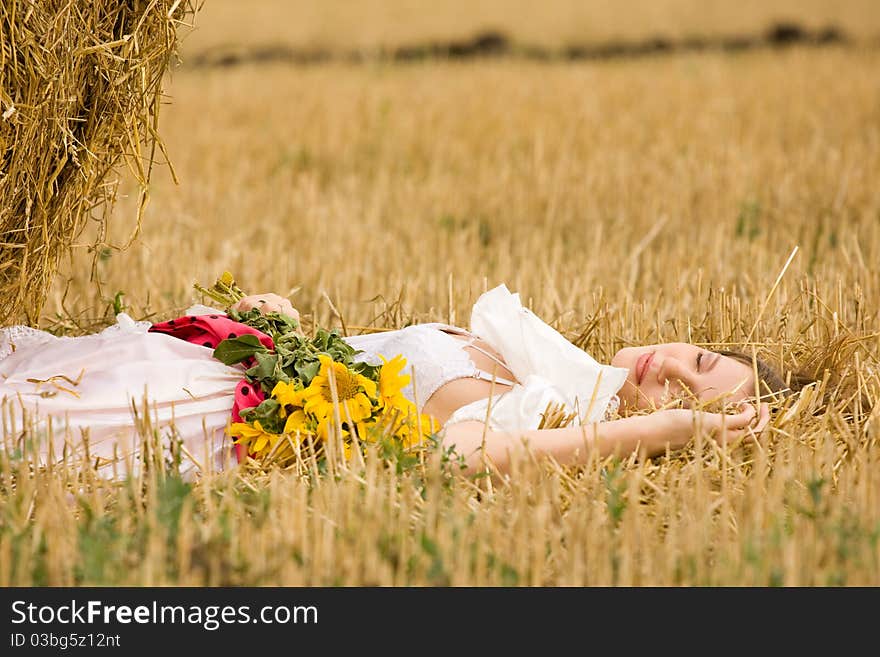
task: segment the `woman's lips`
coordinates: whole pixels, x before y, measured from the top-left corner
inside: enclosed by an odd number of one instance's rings
[[[654,357],[654,352],[643,354],[637,361],[635,369],[636,377],[636,383],[640,385]]]

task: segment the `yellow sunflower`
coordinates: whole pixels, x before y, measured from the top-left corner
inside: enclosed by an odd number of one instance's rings
[[[295,410],[287,417],[284,428],[284,433],[289,434],[293,434],[298,432],[301,434],[306,434],[311,433],[310,428],[310,420],[302,409]]]
[[[320,425],[333,417],[333,393],[330,382],[331,370],[335,381],[336,396],[340,406],[339,410],[341,422],[351,421],[357,423],[369,418],[372,413],[372,404],[371,399],[375,399],[377,392],[376,383],[364,376],[351,371],[342,363],[334,362],[329,356],[319,355],[321,368],[308,387],[302,391],[303,410],[317,419]]]
[[[272,390],[271,395],[274,398],[283,406],[289,405],[298,406],[302,406],[302,394],[303,390],[297,390],[294,384],[279,381]]]
[[[255,421],[253,425],[243,422],[231,424],[227,430],[228,434],[235,438],[235,443],[245,445],[248,454],[254,456],[259,456],[263,453],[271,450],[282,436],[271,433],[264,430],[259,421]]]
[[[411,416],[398,433],[398,439],[401,440],[405,447],[412,447],[420,444],[427,438],[440,430],[440,424],[436,419],[427,414],[421,414],[417,416]]]
[[[301,409],[303,405],[303,389],[296,389],[294,384],[286,383],[280,380],[274,387],[270,395],[279,402],[280,406],[278,412],[280,417],[284,418],[288,416],[288,407],[294,407],[294,409]],[[284,433],[289,433],[286,425]],[[295,415],[296,410],[292,411]]]
[[[379,395],[381,406],[385,408],[405,405],[408,401],[402,393],[402,389],[410,383],[412,376],[400,374],[402,370],[406,365],[406,360],[400,354],[388,361],[384,356],[380,356],[383,362],[379,375]]]
[[[355,430],[354,434],[344,418],[340,418],[343,425],[341,432],[341,437],[346,441],[350,441],[352,437],[356,437],[360,440],[367,440],[372,433],[371,429],[375,427],[375,422],[355,422]],[[331,432],[331,427],[336,430],[333,416],[328,416],[318,423],[316,431],[318,438],[322,440],[327,440]]]
[[[405,399],[400,403],[386,409],[376,427],[382,427],[379,435],[390,430],[392,436],[405,448],[409,448],[419,444],[428,436],[440,430],[440,424],[436,419],[427,414],[418,414],[414,404]]]

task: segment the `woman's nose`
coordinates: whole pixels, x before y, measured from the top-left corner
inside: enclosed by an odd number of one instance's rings
[[[658,380],[661,384],[681,382],[683,379],[682,374],[683,366],[679,360],[674,357],[666,357],[660,362],[658,370]]]

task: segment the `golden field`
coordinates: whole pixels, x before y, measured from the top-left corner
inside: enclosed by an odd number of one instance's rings
[[[135,318],[169,319],[193,301],[192,281],[210,282],[228,268],[247,290],[289,293],[310,327],[395,328],[415,320],[468,324],[470,304],[486,288],[504,282],[546,320],[605,363],[620,346],[682,340],[715,346],[742,345],[748,335],[769,360],[792,368],[834,340],[848,340],[835,367],[843,382],[826,410],[809,391],[774,418],[768,435],[757,445],[720,448],[702,437],[686,452],[645,462],[596,461],[577,471],[523,461],[508,479],[464,478],[437,450],[394,468],[372,456],[364,466],[343,465],[333,474],[242,470],[208,475],[188,485],[159,463],[141,479],[114,486],[71,471],[31,472],[22,456],[7,448],[0,462],[0,584],[499,585],[880,585],[880,412],[849,401],[854,389],[868,402],[880,396],[880,48],[861,45],[734,54],[711,53],[595,63],[541,63],[514,59],[396,64],[180,68],[170,78],[160,128],[180,184],[162,166],[155,171],[144,226],[129,250],[113,250],[131,236],[137,190],[124,181],[109,239],[94,266],[101,287],[91,283],[92,253],[77,249],[45,306],[43,326],[72,335],[110,323],[115,293]],[[434,22],[406,21],[416,3],[399,3],[400,22],[334,22],[342,3],[328,3],[320,20],[291,10],[288,36],[297,43],[370,45],[458,33],[492,22],[476,17],[462,24],[452,2]],[[665,25],[633,1],[626,20],[609,12],[601,34],[652,34],[673,25],[707,33],[741,29],[719,7],[700,20],[674,1]],[[206,7],[183,54],[217,43],[275,38],[267,2],[250,27]],[[854,33],[871,34],[880,12],[854,1],[834,15],[830,3],[799,3],[806,25],[835,21]],[[569,42],[578,22],[534,22],[523,2],[517,23],[500,25],[528,42]],[[788,6],[747,3],[741,28],[762,27]],[[777,285],[773,285],[796,246],[797,253]]]
[[[811,30],[834,24],[856,38],[875,39],[880,35],[880,17],[874,0],[634,0],[616,0],[612,3],[593,0],[546,0],[540,3],[524,0],[444,0],[427,7],[419,0],[324,0],[318,3],[305,0],[262,0],[247,2],[236,0],[207,0],[196,23],[197,28],[184,45],[184,57],[224,45],[251,46],[278,44],[317,48],[371,50],[431,40],[457,39],[487,29],[502,31],[518,42],[554,48],[572,44],[658,36],[675,37],[758,33],[776,21],[794,21]]]

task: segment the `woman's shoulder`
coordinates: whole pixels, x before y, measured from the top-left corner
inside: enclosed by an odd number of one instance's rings
[[[510,292],[505,285],[500,285],[482,294],[474,305],[471,320],[471,330],[499,351],[518,380],[524,381],[529,375],[537,375],[551,382],[560,391],[570,407],[583,409],[592,408],[588,421],[600,421],[614,394],[623,386],[627,373],[625,369],[599,363],[587,353],[573,344],[560,333],[523,305],[518,294]]]

